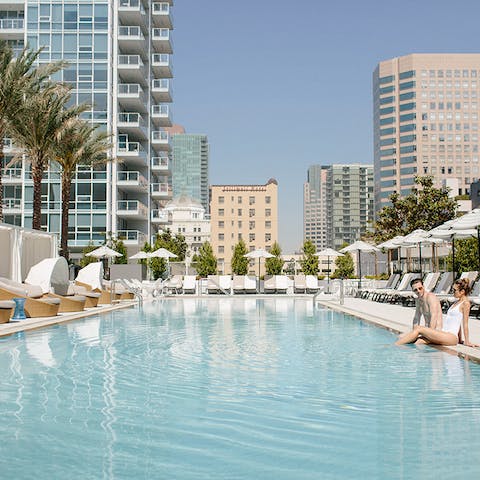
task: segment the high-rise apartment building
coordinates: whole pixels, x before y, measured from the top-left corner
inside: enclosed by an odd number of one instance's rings
[[[171,164],[172,178],[172,189],[174,198],[181,195],[186,195],[201,203],[207,213],[209,210],[208,170],[209,160],[209,146],[207,136],[199,134],[189,134],[182,132],[178,133],[172,128],[170,130],[172,146],[172,160]]]
[[[66,59],[70,65],[55,78],[71,85],[73,102],[89,102],[93,107],[84,116],[113,134],[114,144],[112,158],[119,160],[99,168],[79,167],[73,182],[68,246],[77,251],[90,242],[101,243],[108,232],[124,240],[127,246],[137,249],[156,232],[162,216],[158,214],[171,196],[170,159],[170,138],[165,128],[171,126],[170,114],[172,65],[171,16],[172,0],[159,2],[143,0],[23,0],[0,0],[0,38],[8,40],[16,50],[28,44],[33,50],[44,46],[39,62]],[[7,186],[4,199],[5,221],[28,227],[32,220],[32,182],[26,161],[17,167],[2,172]],[[60,232],[60,183],[58,171],[52,166],[45,175],[43,187],[42,225],[50,231]],[[6,138],[7,153],[11,145]]]
[[[327,172],[329,167],[324,165],[313,165],[308,168],[307,175],[307,180],[304,185],[304,205],[303,238],[311,241],[315,244],[317,251],[322,249],[327,248],[327,209],[326,205],[327,185]]]
[[[327,173],[327,196],[326,200],[327,214],[327,232],[328,246],[338,251],[345,243],[350,244],[360,239],[361,235],[367,231],[373,221],[374,207],[373,178],[373,166],[361,164],[337,164],[328,166]]]
[[[235,246],[241,238],[249,251],[261,248],[269,250],[278,239],[278,185],[276,180],[271,179],[264,185],[211,185],[210,190],[211,239],[213,252],[217,259],[220,269],[227,273],[231,273],[231,260]]]
[[[361,235],[367,231],[373,219],[374,207],[373,180],[373,166],[361,164],[335,164],[331,165],[314,165],[308,168],[307,181],[304,185],[304,238],[313,242],[319,250],[330,247],[338,250],[346,243],[350,244],[360,239]]]
[[[479,143],[478,138],[480,81],[480,54],[412,54],[380,62],[373,74],[375,205],[377,211],[389,203],[389,196],[395,192],[403,196],[410,193],[416,175],[433,175],[436,186],[440,187],[446,178],[458,178],[459,194],[468,194],[471,183],[479,179]]]

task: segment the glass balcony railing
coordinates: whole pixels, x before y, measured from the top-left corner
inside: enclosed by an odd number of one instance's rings
[[[118,94],[121,95],[126,95],[137,96],[144,92],[139,84],[119,84],[118,87]]]
[[[153,28],[152,31],[152,39],[155,40],[162,40],[166,41],[169,40],[170,36],[170,30],[166,28]]]
[[[127,37],[133,39],[145,40],[144,39],[144,37],[139,26],[120,26],[119,29],[119,37]]]
[[[168,183],[154,183],[152,184],[151,185],[151,190],[152,194],[155,194],[164,196],[168,196],[170,191]]]
[[[135,230],[121,230],[117,231],[117,237],[123,241],[130,243],[145,243],[146,239],[146,235],[142,232]]]
[[[170,10],[170,6],[169,3],[163,2],[154,2],[152,6],[152,13],[157,14],[168,14]]]
[[[136,125],[141,126],[145,126],[145,122],[140,114],[136,112],[122,112],[118,114],[118,122],[124,124],[128,124],[133,126]]]
[[[3,198],[3,209],[20,210],[21,206],[22,200],[17,198]]]
[[[145,216],[147,214],[148,210],[144,204],[137,200],[121,200],[117,202],[117,212],[127,212],[130,214],[136,214]]]
[[[145,13],[144,7],[140,1],[141,0],[120,0],[119,5],[119,9],[120,11],[125,10],[136,10],[140,11],[141,14]]]
[[[24,27],[24,19],[16,18],[18,19],[0,19],[0,30],[14,30],[23,29]]]
[[[151,162],[152,169],[159,170],[168,170],[169,166],[169,158],[165,156],[158,156],[156,157],[152,157]]]
[[[168,142],[169,140],[169,136],[168,132],[164,131],[153,131],[152,134],[152,141],[155,142]]]
[[[163,116],[168,117],[169,113],[169,106],[167,105],[162,104],[160,105],[152,105],[152,115],[159,116]]]
[[[21,180],[22,178],[22,169],[20,168],[10,168],[6,169],[3,169],[2,175],[3,181]]]
[[[137,171],[121,171],[117,173],[117,181],[121,183],[127,182],[133,184],[141,186],[147,186],[148,184],[147,179]]]
[[[161,54],[157,53],[152,55],[152,63],[155,65],[172,67],[171,55],[167,54]]]
[[[169,213],[162,209],[153,209],[151,212],[151,219],[152,221],[163,222],[168,222],[169,219],[168,214]]]
[[[143,67],[143,63],[141,59],[140,55],[119,55],[118,58],[118,64],[120,67],[125,66],[134,66]]]
[[[119,143],[117,147],[117,152],[119,153],[144,154],[146,153],[142,145],[138,142],[127,142],[125,143]]]

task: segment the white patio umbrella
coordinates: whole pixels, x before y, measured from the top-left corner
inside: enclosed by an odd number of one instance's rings
[[[444,242],[439,238],[432,237],[426,230],[421,229],[417,229],[402,238],[401,246],[410,247],[418,246],[419,250],[420,276],[422,274],[422,245],[429,244],[435,244]]]
[[[258,275],[259,280],[260,278],[260,259],[263,258],[272,258],[275,256],[264,249],[256,249],[244,255],[244,257],[252,259],[257,259],[258,257],[258,269],[259,267]]]
[[[358,288],[361,289],[361,252],[374,253],[380,251],[377,247],[360,240],[358,240],[352,244],[340,250],[340,252],[344,253],[351,252],[357,252],[358,260],[358,273],[359,277]]]
[[[129,257],[129,259],[136,259],[141,260],[145,259],[146,261],[147,273],[147,277],[150,281],[151,279],[151,273],[150,269],[149,260],[152,256],[151,252],[140,251],[135,254]]]
[[[344,256],[345,255],[331,248],[327,248],[323,250],[314,254],[319,257],[321,256],[323,257],[327,256],[327,293],[329,293],[330,273],[330,258],[336,258],[340,256]]]
[[[175,258],[178,256],[177,255],[162,247],[150,253],[151,257],[152,258],[156,257],[157,258],[162,258],[166,259],[167,263],[167,274],[169,274],[169,259],[171,258]]]
[[[105,245],[102,246],[90,252],[85,254],[87,256],[92,256],[96,258],[106,258],[121,257],[124,255],[110,248]]]
[[[399,250],[401,247],[401,243],[403,240],[404,236],[399,235],[392,238],[377,245],[377,248],[381,249],[385,249],[387,250],[388,258],[389,274],[390,273],[391,255],[390,251],[393,250]],[[400,265],[400,254],[398,254],[399,262],[399,267]]]
[[[458,218],[452,221],[451,226],[454,230],[459,230],[470,229],[475,228],[477,232],[478,252],[479,263],[480,265],[480,209],[477,208]]]

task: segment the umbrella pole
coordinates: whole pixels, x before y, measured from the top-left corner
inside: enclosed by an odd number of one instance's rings
[[[420,277],[422,277],[422,245],[423,244],[419,243],[419,255],[420,271]]]
[[[331,257],[327,256],[327,293],[330,293],[329,287],[330,281],[330,258]]]
[[[361,252],[362,251],[358,250],[358,269],[359,273],[358,290],[362,289],[361,288],[361,275],[362,277],[361,270]]]
[[[454,281],[456,277],[455,264],[455,239],[453,235],[452,238],[452,265],[453,275]]]

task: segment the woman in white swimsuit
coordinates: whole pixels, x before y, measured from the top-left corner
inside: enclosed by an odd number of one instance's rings
[[[469,283],[469,279],[459,279],[454,284],[453,288],[456,301],[449,309],[443,322],[443,325],[437,325],[437,329],[416,325],[412,331],[406,334],[397,340],[396,345],[401,345],[409,343],[413,343],[420,339],[424,343],[452,346],[458,344],[460,331],[463,326],[464,346],[478,346],[469,342],[469,336],[468,323],[470,308],[470,302],[467,295],[470,291]]]

